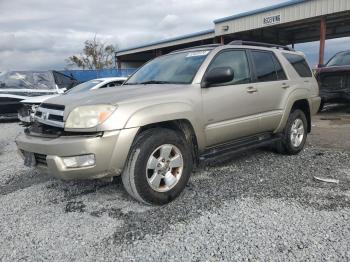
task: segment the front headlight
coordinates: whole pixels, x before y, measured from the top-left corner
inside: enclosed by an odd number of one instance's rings
[[[91,128],[96,126],[102,123],[116,110],[117,106],[107,105],[90,105],[88,106],[81,106],[76,108],[69,113],[67,120],[65,124],[65,128],[77,129],[84,128]]]

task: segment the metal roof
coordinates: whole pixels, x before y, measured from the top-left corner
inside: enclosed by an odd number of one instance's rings
[[[278,9],[305,2],[311,0],[292,0],[278,4],[262,8],[246,12],[230,16],[214,20],[214,22],[215,24],[240,18],[253,15],[271,11]]]
[[[204,35],[213,33],[216,31],[213,29],[207,29],[209,30],[205,30],[193,33],[166,39],[158,41],[151,42],[146,44],[139,45],[128,48],[118,50],[116,53],[132,50],[136,49],[143,48],[154,45],[162,44],[175,41],[182,40],[190,38]]]
[[[152,58],[156,53],[151,53],[152,50],[160,50],[168,52],[181,45],[186,46],[205,40],[205,43],[214,42],[216,37],[230,37],[230,40],[238,39],[259,41],[263,42],[287,44],[309,41],[314,41],[319,39],[319,16],[327,16],[327,25],[329,33],[327,37],[332,38],[348,36],[350,31],[350,0],[290,0],[281,3],[251,11],[214,20],[214,30],[211,29],[154,42],[123,49],[116,52],[116,56],[120,57],[128,55],[127,59],[130,61],[132,55],[137,62],[136,57],[142,61]],[[278,22],[267,23],[264,19],[278,17]],[[141,55],[147,56],[142,59]]]

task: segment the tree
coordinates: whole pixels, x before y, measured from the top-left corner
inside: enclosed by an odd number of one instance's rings
[[[76,66],[83,69],[102,69],[109,68],[113,67],[114,55],[116,48],[112,45],[107,45],[99,40],[95,37],[91,40],[86,40],[84,43],[84,48],[82,53],[78,55],[74,55],[67,58],[68,66]]]

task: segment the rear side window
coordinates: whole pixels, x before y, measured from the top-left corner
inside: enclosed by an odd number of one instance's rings
[[[303,56],[294,54],[284,53],[284,56],[290,63],[294,68],[301,78],[302,77],[312,77],[312,73],[308,65]]]
[[[277,59],[272,52],[256,51],[252,51],[252,57],[255,67],[256,77],[258,82],[263,82],[274,81],[283,80],[287,79],[284,71],[281,65]]]

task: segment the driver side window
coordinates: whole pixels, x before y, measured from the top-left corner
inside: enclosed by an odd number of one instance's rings
[[[214,58],[213,62],[209,66],[207,73],[212,69],[218,67],[231,67],[234,72],[234,79],[230,82],[225,83],[219,85],[233,85],[250,83],[251,79],[248,61],[246,53],[244,50],[227,50],[229,51],[224,51],[220,53]]]

